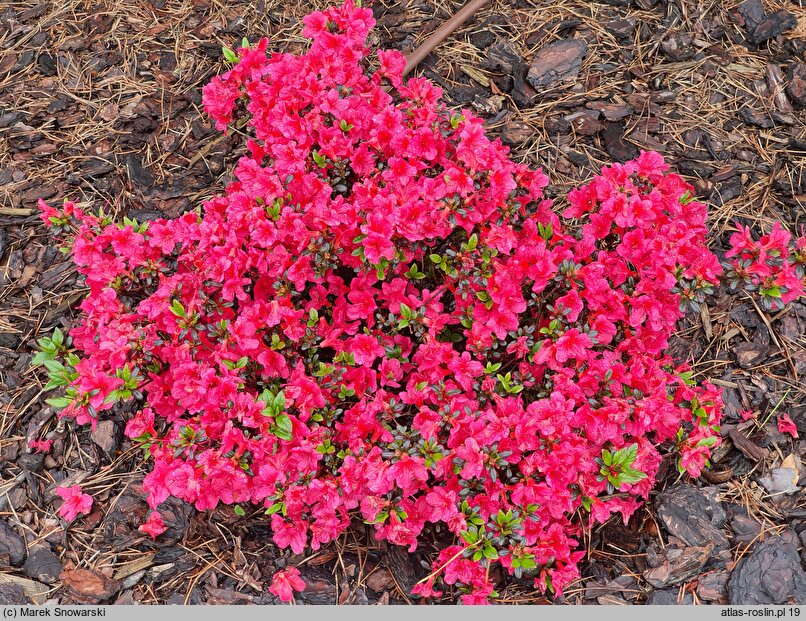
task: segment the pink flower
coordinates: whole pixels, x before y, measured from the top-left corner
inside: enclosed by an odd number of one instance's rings
[[[799,437],[797,427],[791,419],[788,414],[785,413],[778,416],[777,425],[778,423],[778,430],[782,433],[789,433],[792,437],[797,439]]]
[[[45,453],[49,452],[53,444],[53,440],[30,440],[29,443],[29,448],[33,449],[36,452]]]
[[[59,515],[69,522],[71,522],[79,515],[88,514],[93,504],[93,499],[90,495],[83,493],[80,486],[75,485],[70,487],[56,487],[56,493],[64,500],[58,511]]]
[[[557,361],[563,363],[570,359],[583,360],[588,349],[592,347],[592,343],[587,334],[582,333],[576,328],[569,329],[559,338],[555,344],[555,354]]]
[[[284,602],[289,602],[293,600],[294,591],[303,591],[306,585],[300,576],[300,572],[297,568],[294,567],[283,570],[277,571],[272,578],[272,584],[269,589],[270,592],[278,597]]]
[[[292,521],[284,519],[276,513],[271,516],[271,524],[275,543],[281,548],[290,547],[295,554],[301,553],[305,548],[307,537],[308,523],[302,520]]]
[[[349,351],[353,354],[355,361],[362,366],[371,366],[376,358],[384,354],[384,349],[375,337],[364,334],[359,334],[349,341]]]
[[[432,577],[425,582],[418,583],[411,589],[411,593],[417,595],[424,597],[440,597],[444,593],[434,588],[434,583],[435,577]]]
[[[149,535],[154,539],[159,535],[166,531],[166,528],[162,516],[158,511],[152,510],[149,515],[147,521],[138,528],[139,531]]]
[[[739,412],[742,421],[746,421],[751,419],[755,419],[758,414],[751,409],[746,409],[748,410],[743,410]]]

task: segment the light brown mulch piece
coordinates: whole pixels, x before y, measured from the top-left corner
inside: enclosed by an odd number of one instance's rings
[[[372,572],[364,581],[364,584],[371,589],[379,593],[394,587],[395,583],[393,576],[387,569],[381,567]]]
[[[702,600],[711,602],[715,604],[727,604],[727,583],[730,573],[726,570],[715,570],[703,574],[697,578],[697,594]]]
[[[208,586],[205,590],[208,596],[206,603],[216,605],[245,605],[255,603],[255,596],[240,592],[230,588],[218,588]]]
[[[788,66],[787,75],[786,94],[793,100],[795,104],[801,107],[806,107],[806,63],[802,62],[795,62]]]
[[[0,573],[0,586],[5,586],[16,587],[21,590],[25,597],[35,604],[42,604],[46,600],[48,595],[52,591],[47,586],[38,582],[26,578],[22,578],[12,574],[6,574]]]
[[[657,589],[678,584],[698,574],[708,560],[714,547],[712,543],[703,547],[667,548],[664,552],[662,565],[648,569],[643,574],[644,578]]]
[[[121,586],[119,581],[109,578],[94,570],[78,568],[62,572],[59,577],[62,583],[75,595],[84,600],[98,602],[106,600],[112,597],[120,590]]]
[[[119,427],[115,421],[111,420],[98,421],[95,428],[91,433],[91,438],[96,445],[107,453],[113,453],[118,446],[122,435]]]
[[[576,78],[581,68],[582,59],[587,51],[587,45],[584,40],[570,39],[551,44],[539,50],[532,60],[527,76],[527,80],[532,87],[539,91],[549,88],[564,80]]]
[[[759,342],[753,341],[739,344],[734,349],[734,353],[740,367],[748,369],[757,365],[764,361],[767,357],[770,351],[770,346]]]
[[[681,540],[688,546],[701,547],[711,543],[718,549],[729,548],[723,529],[726,521],[726,515],[720,503],[704,491],[691,485],[681,484],[668,489],[661,493],[656,500],[656,505],[658,516],[668,532]]]

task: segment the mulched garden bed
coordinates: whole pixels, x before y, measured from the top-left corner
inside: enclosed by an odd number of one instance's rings
[[[299,52],[301,15],[329,3],[227,0],[19,2],[0,4],[0,474],[0,603],[275,603],[265,588],[274,570],[290,564],[299,565],[307,585],[298,602],[367,604],[416,602],[407,592],[423,574],[437,547],[424,543],[414,555],[377,541],[360,521],[340,540],[304,558],[272,546],[266,518],[236,515],[230,506],[204,514],[177,500],[162,514],[169,529],[156,544],[137,530],[147,510],[140,487],[147,464],[122,433],[123,419],[101,422],[95,432],[60,422],[44,401],[43,374],[29,367],[37,339],[70,325],[85,291],[70,263],[53,247],[35,208],[38,197],[57,203],[66,197],[138,219],[179,215],[223,190],[245,136],[235,130],[223,138],[201,110],[201,86],[222,69],[221,46],[270,35],[273,48]],[[492,0],[414,70],[441,85],[451,105],[470,108],[486,119],[488,132],[512,147],[514,158],[542,166],[550,177],[549,195],[559,197],[610,162],[632,159],[640,149],[659,151],[710,206],[713,249],[724,249],[734,220],[768,231],[777,219],[794,232],[806,223],[806,10],[794,2],[733,1],[701,3],[612,0]],[[723,292],[680,327],[671,352],[725,391],[724,443],[699,481],[681,479],[671,463],[659,474],[656,494],[626,527],[614,519],[586,534],[583,578],[557,602],[615,604],[806,602],[806,499],[802,492],[806,444],[776,430],[774,414],[787,412],[806,439],[806,304],[796,302],[780,313],[763,312],[748,296]],[[410,52],[464,3],[448,0],[375,2],[380,45]],[[79,483],[96,497],[95,511],[66,528],[55,512],[57,486]],[[500,602],[548,603],[524,580],[501,578]],[[48,437],[55,441],[47,456],[28,452],[27,440]],[[741,421],[745,410],[757,412],[756,420]]]

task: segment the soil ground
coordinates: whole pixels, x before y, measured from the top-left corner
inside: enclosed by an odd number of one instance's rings
[[[237,516],[230,507],[202,514],[179,502],[163,513],[170,530],[155,545],[136,530],[147,511],[138,487],[148,466],[122,434],[123,420],[107,421],[95,433],[63,424],[44,402],[43,373],[29,368],[36,339],[71,325],[85,290],[68,261],[53,247],[35,209],[38,197],[57,203],[65,197],[131,217],[177,216],[223,190],[245,137],[236,131],[222,138],[200,108],[201,87],[224,66],[220,47],[269,34],[274,49],[301,50],[301,15],[328,3],[267,0],[17,0],[0,2],[0,528],[0,603],[44,602],[169,603],[274,603],[266,587],[275,568],[298,563],[309,586],[297,601],[308,603],[403,603],[436,549],[425,542],[412,556],[374,540],[361,523],[332,545],[308,556],[291,557],[270,545],[266,521]],[[493,0],[415,69],[441,85],[451,106],[471,108],[486,119],[488,132],[512,147],[514,157],[543,167],[551,179],[550,194],[559,197],[607,163],[629,159],[641,149],[659,150],[711,206],[712,249],[723,251],[734,220],[768,231],[776,220],[794,232],[806,223],[806,10],[797,2],[622,0]],[[797,601],[806,590],[802,561],[806,526],[806,501],[800,489],[806,443],[777,432],[776,415],[787,412],[806,439],[806,305],[797,302],[781,313],[765,313],[749,297],[722,292],[699,315],[682,322],[671,352],[725,390],[725,442],[701,480],[681,482],[672,466],[659,479],[657,492],[627,526],[613,521],[587,534],[583,577],[559,603],[727,603],[756,596]],[[464,3],[457,0],[388,0],[374,3],[380,45],[409,52]],[[67,527],[55,514],[55,486],[79,482],[96,498],[95,511]],[[528,583],[501,578],[501,602],[547,603]],[[48,456],[29,453],[26,442],[36,437],[55,440]],[[548,73],[547,50],[559,50],[567,65]],[[793,593],[777,593],[759,577],[766,571],[770,581],[795,584]],[[791,560],[782,566],[767,558],[778,549]],[[743,410],[757,412],[756,421],[741,421]]]

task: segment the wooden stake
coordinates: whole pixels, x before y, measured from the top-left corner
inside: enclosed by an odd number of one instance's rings
[[[465,22],[483,6],[487,4],[488,0],[470,0],[465,6],[443,24],[422,44],[413,51],[411,55],[407,57],[407,62],[403,74],[405,76],[411,72],[419,63],[453,32]]]

